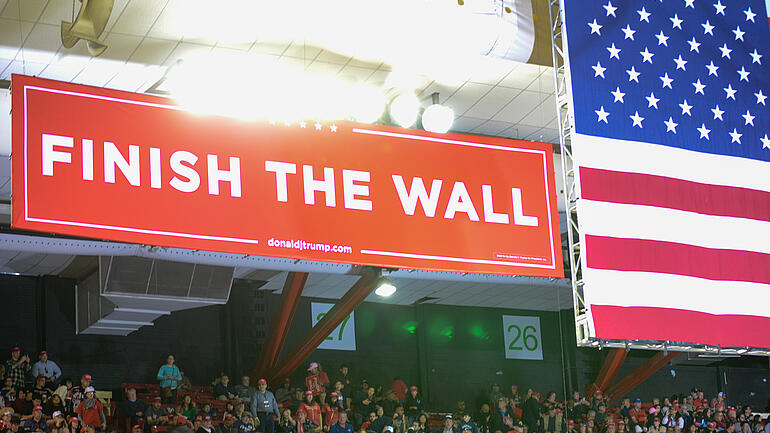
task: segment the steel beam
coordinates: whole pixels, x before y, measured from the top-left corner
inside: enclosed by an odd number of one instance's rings
[[[614,381],[625,359],[628,352],[624,349],[610,349],[605,358],[602,367],[597,376],[596,381],[587,387],[586,392],[587,397],[593,394],[596,390],[600,390],[603,394]]]
[[[270,383],[278,383],[287,377],[303,363],[310,355],[331,333],[373,290],[376,282],[380,276],[380,270],[375,268],[366,268],[359,279],[325,316],[321,318],[302,340],[295,345],[292,349],[268,375]]]
[[[299,302],[301,295],[309,274],[305,272],[288,272],[281,295],[279,307],[272,317],[267,338],[262,347],[257,366],[249,372],[253,384],[260,378],[265,377],[269,371],[273,369],[277,361],[284,344]]]
[[[679,352],[658,352],[641,366],[615,385],[609,388],[606,393],[609,397],[609,401],[612,401],[627,393],[637,386],[679,354]]]

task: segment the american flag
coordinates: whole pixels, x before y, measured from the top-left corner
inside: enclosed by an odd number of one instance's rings
[[[770,34],[765,0],[563,0],[571,113],[574,117],[572,142],[580,194],[578,210],[583,256],[584,295],[589,313],[591,336],[609,339],[656,340],[739,347],[770,348],[770,196]]]

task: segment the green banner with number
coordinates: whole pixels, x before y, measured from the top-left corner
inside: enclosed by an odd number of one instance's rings
[[[502,315],[505,350],[505,358],[511,359],[543,360],[542,342],[541,335],[540,321],[539,317],[531,316],[520,316]]]

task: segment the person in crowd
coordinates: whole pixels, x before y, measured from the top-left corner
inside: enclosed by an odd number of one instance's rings
[[[184,415],[179,415],[176,419],[176,426],[173,431],[173,433],[194,433],[193,429],[192,429],[188,420]]]
[[[75,411],[83,425],[87,428],[92,427],[96,433],[102,432],[106,427],[106,420],[101,402],[95,397],[95,389],[90,386],[85,389],[85,397]]]
[[[58,394],[53,394],[49,400],[44,404],[44,414],[48,415],[52,417],[55,412],[62,412],[62,420],[66,422],[63,415],[66,411],[65,405],[61,398]]]
[[[164,425],[168,424],[169,420],[169,415],[165,408],[162,407],[162,401],[161,397],[155,397],[151,405],[146,409],[145,414],[145,425],[149,427],[156,426]]]
[[[25,420],[22,426],[25,432],[38,432],[49,433],[49,427],[46,421],[43,417],[43,410],[42,406],[36,406],[33,408],[32,417]]]
[[[340,404],[339,396],[336,391],[331,393],[330,392],[330,397],[328,402],[323,405],[322,411],[323,419],[325,427],[324,430],[329,432],[331,425],[337,422],[339,417],[339,413],[345,410],[341,402]]]
[[[564,421],[562,410],[554,405],[553,404],[543,416],[541,422],[541,428],[543,432],[550,433],[562,433],[566,431],[566,425]]]
[[[375,402],[375,389],[373,386],[369,386],[366,393],[357,401],[355,405],[357,421],[359,417],[363,418],[357,424],[364,421],[363,417],[367,417],[370,412],[375,412],[376,403]]]
[[[607,409],[606,405],[602,400],[598,405],[596,412],[595,422],[599,425],[602,426],[606,425],[608,417]]]
[[[147,404],[142,400],[137,397],[136,389],[132,388],[126,389],[126,400],[117,403],[117,407],[129,418],[129,423],[132,425],[139,424],[139,420],[143,419]]]
[[[238,418],[238,414],[236,412],[235,405],[231,402],[227,402],[225,406],[224,413],[226,414],[230,414],[236,417],[236,419]]]
[[[375,430],[369,428],[370,426],[377,418],[376,412],[371,411],[368,415],[365,421],[363,421],[361,425],[361,429],[367,431],[373,431]]]
[[[191,395],[187,394],[183,397],[179,406],[176,411],[177,414],[185,416],[188,420],[193,419],[197,416],[198,412],[197,407],[193,401]]]
[[[65,400],[65,404],[68,414],[74,415],[77,408],[84,398],[84,393],[85,389],[91,386],[92,376],[86,373],[81,376],[79,385],[73,386],[69,391]]]
[[[47,387],[46,379],[44,375],[40,375],[36,377],[34,388],[33,386],[32,390],[33,396],[40,398],[40,400],[44,402],[48,400],[52,394],[52,390]]]
[[[207,401],[202,404],[198,414],[200,414],[204,416],[207,415],[211,416],[212,419],[215,420],[220,418],[218,409],[212,407],[211,403]]]
[[[278,402],[279,406],[283,407],[290,406],[292,395],[290,378],[286,378],[278,389],[275,391],[274,396]]]
[[[4,424],[2,432],[5,433],[19,433],[24,431],[21,427],[21,420],[17,413],[11,416],[10,421],[6,424]]]
[[[402,401],[406,398],[406,394],[408,391],[408,386],[399,376],[395,376],[388,389],[393,392],[398,400]]]
[[[143,431],[143,429],[141,425],[140,424],[136,424],[131,426],[131,433],[142,433]]]
[[[423,405],[421,396],[419,395],[419,391],[417,386],[412,385],[409,389],[409,393],[407,395],[404,403],[406,414],[408,418],[410,423],[418,417],[422,413],[423,409]]]
[[[282,414],[276,427],[276,433],[297,433],[297,421],[292,417],[292,413],[290,408],[283,408]]]
[[[478,433],[478,429],[473,421],[472,421],[470,412],[465,412],[463,414],[458,427],[458,431],[461,433]]]
[[[297,413],[297,424],[296,433],[319,433],[321,430],[319,426],[308,419],[307,415],[304,411],[300,410]]]
[[[326,395],[326,391],[330,386],[330,382],[326,372],[322,371],[319,363],[315,362],[311,362],[308,369],[308,374],[305,379],[306,389],[312,391],[314,396],[316,396],[321,405],[325,403]]]
[[[462,422],[463,417],[466,412],[467,414],[467,408],[466,404],[464,400],[461,400],[457,402],[456,408],[453,414],[453,420],[454,418],[456,424]]]
[[[180,375],[181,379],[178,385],[178,391],[181,392],[190,392],[192,389],[192,384],[188,376],[186,376],[185,372],[180,370]]]
[[[451,414],[447,414],[444,419],[441,427],[438,427],[433,430],[433,433],[459,433],[457,429],[456,430],[454,426],[454,422],[453,418]]]
[[[57,383],[62,374],[60,367],[53,361],[48,360],[48,352],[44,350],[39,353],[39,360],[31,368],[31,376],[36,377],[43,375],[45,378],[47,383],[53,385]]]
[[[492,425],[494,421],[489,403],[483,403],[480,407],[479,412],[476,416],[475,419],[479,433],[494,433],[493,427]]]
[[[522,405],[522,421],[527,427],[529,432],[537,432],[540,422],[541,407],[538,399],[538,395],[530,388],[527,392],[525,399]]]
[[[511,385],[511,393],[510,397],[513,402],[516,406],[512,405],[512,407],[518,407],[521,403],[521,395],[519,391],[518,386],[514,384],[515,385]]]
[[[313,391],[307,390],[305,394],[305,400],[299,407],[297,411],[304,412],[308,421],[315,425],[318,431],[321,431],[323,428],[323,422],[321,414],[321,409],[318,403],[314,400],[314,396]]]
[[[274,421],[274,417],[280,417],[280,413],[278,404],[272,392],[267,390],[267,381],[264,379],[259,379],[257,383],[258,388],[252,396],[251,407],[251,412],[257,416],[259,420],[261,428],[264,433],[274,433],[275,429]]]
[[[69,433],[84,433],[84,429],[78,417],[74,416],[71,416],[68,421]]]
[[[497,406],[497,403],[501,397],[505,397],[501,391],[499,383],[493,383],[490,390],[487,400],[490,404],[490,406]]]
[[[251,399],[256,390],[254,387],[250,386],[250,378],[247,374],[241,377],[241,383],[233,387],[234,393],[237,399],[244,402],[247,406],[251,406]]]
[[[496,411],[493,412],[492,416],[491,433],[500,432],[505,433],[512,429],[516,421],[515,413],[508,408],[508,399],[502,396],[497,403]]]
[[[177,398],[177,391],[179,383],[182,379],[180,369],[175,363],[175,358],[173,354],[169,354],[167,358],[167,363],[161,366],[157,374],[157,379],[159,382],[164,403],[175,403]]]
[[[345,397],[344,384],[340,380],[336,380],[333,384],[332,392],[337,396],[337,404],[341,405],[342,407],[346,409],[348,408],[347,403]]]
[[[201,426],[196,430],[196,433],[214,433],[215,428],[212,424],[212,419],[210,416],[206,415],[203,418]]]
[[[396,408],[392,418],[393,422],[394,433],[405,433],[408,426],[408,421],[406,417],[404,409],[402,405],[396,406]],[[477,431],[473,433],[478,433]]]
[[[218,427],[217,425],[216,433],[235,433],[234,425],[235,417],[231,414],[225,414],[223,421]]]
[[[417,418],[418,425],[420,430],[426,433],[430,431],[428,415],[422,411]]]
[[[30,364],[30,357],[26,354],[22,355],[20,347],[12,347],[11,356],[5,363],[6,371],[6,375],[12,379],[13,386],[18,389],[22,388],[26,386],[26,374],[31,369]]]
[[[12,407],[15,413],[22,414],[27,413],[31,413],[32,407],[31,402],[32,394],[31,392],[27,393],[24,389],[19,389],[17,393],[17,397],[14,402]]]
[[[73,386],[73,381],[69,378],[63,378],[60,382],[58,386],[54,391],[54,394],[58,394],[61,398],[64,403],[66,407],[66,398],[69,391]]]
[[[329,433],[354,433],[353,425],[348,422],[348,415],[346,411],[342,411],[338,413],[338,417],[337,421],[333,423],[329,429]]]
[[[256,430],[259,425],[259,421],[252,418],[252,414],[248,412],[244,412],[239,420],[235,423],[234,428],[235,433],[252,433]]]
[[[377,405],[375,408],[376,419],[371,423],[369,430],[376,432],[382,432],[385,426],[392,426],[393,422],[392,418],[384,414],[384,407]]]
[[[9,402],[11,405],[16,399],[16,393],[17,395],[16,389],[13,384],[13,379],[9,376],[10,377],[5,377],[2,389],[0,389],[0,396],[2,396],[4,403],[5,401],[5,406],[9,406]]]
[[[642,403],[640,398],[636,398],[633,403],[633,407],[628,411],[629,416],[635,425],[642,425],[646,424],[647,420],[647,414],[642,407]]]
[[[215,385],[213,390],[215,398],[225,401],[230,400],[234,400],[236,396],[232,386],[230,384],[229,380],[229,376],[225,375],[220,376],[219,384]]]
[[[61,410],[58,410],[52,413],[50,425],[49,424],[50,433],[69,433],[69,428],[63,414]]]
[[[339,381],[343,384],[343,388],[349,392],[353,390],[354,381],[350,373],[350,369],[348,365],[342,364],[339,368],[337,375],[336,374],[334,378],[334,382]]]
[[[298,418],[298,414],[296,412],[298,409],[299,405],[301,405],[304,400],[304,391],[300,388],[299,387],[294,389],[293,394],[291,401],[291,406],[295,412],[295,418]]]

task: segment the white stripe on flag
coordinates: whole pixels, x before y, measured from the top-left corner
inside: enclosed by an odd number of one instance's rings
[[[710,248],[752,251],[770,254],[770,222],[740,218],[707,215],[672,209],[647,206],[602,202],[582,199],[577,202],[578,218],[581,232],[585,234],[619,238],[644,239],[680,243]]]
[[[770,291],[770,286],[760,283],[710,280],[687,276],[641,272],[590,269],[583,267],[583,276],[590,284],[591,290],[585,291],[586,303],[595,305],[636,306],[679,309],[697,311],[713,314],[738,314],[770,317],[770,311],[764,303],[751,301],[760,293]]]
[[[723,185],[770,191],[770,163],[751,159],[709,154],[647,143],[596,137],[576,133],[572,135],[575,165],[618,171],[656,175],[715,185]]]

